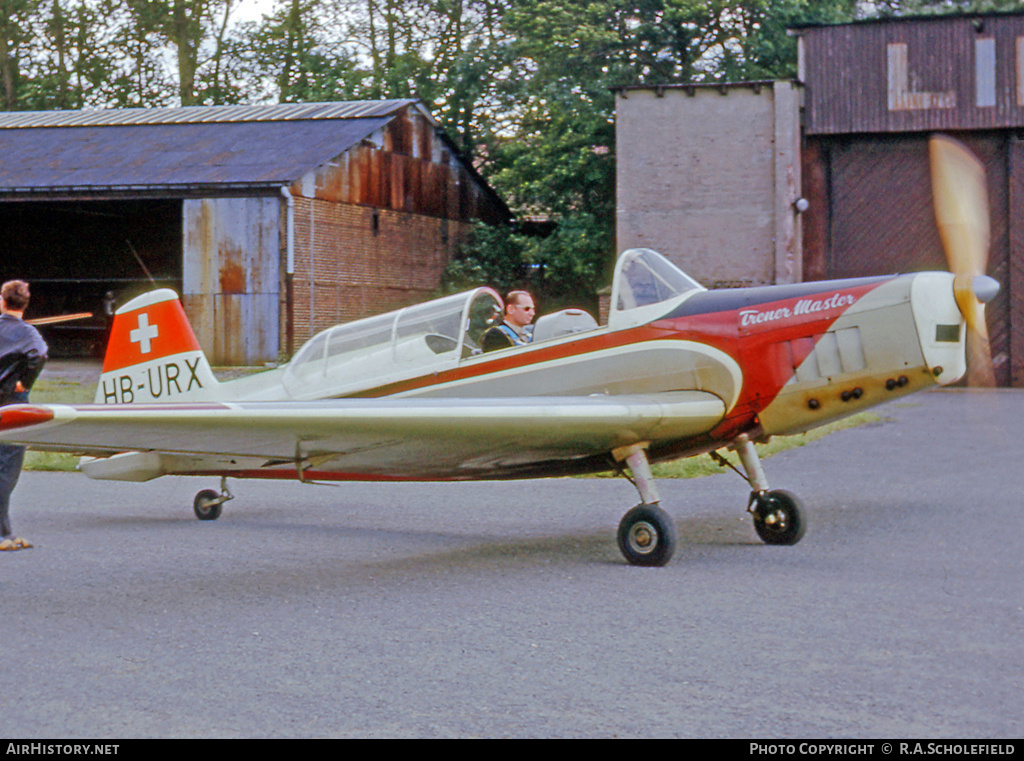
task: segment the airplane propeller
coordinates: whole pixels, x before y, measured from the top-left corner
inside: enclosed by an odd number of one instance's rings
[[[47,325],[56,324],[90,318],[94,315],[90,312],[79,313],[29,319],[26,322],[33,325]]]
[[[954,291],[956,302],[966,322],[968,363],[967,381],[970,386],[996,386],[984,308],[999,291],[999,282],[985,275],[990,241],[989,213],[984,169],[980,161],[961,143],[945,135],[934,135],[929,142],[932,183],[936,218],[949,269],[954,275]]]

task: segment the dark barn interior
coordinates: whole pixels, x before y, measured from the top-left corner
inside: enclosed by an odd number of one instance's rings
[[[4,281],[17,278],[29,280],[32,293],[27,319],[90,312],[93,317],[40,327],[54,357],[102,356],[112,311],[132,297],[157,285],[181,290],[182,204],[180,199],[149,200],[51,201],[0,204],[0,228],[3,232],[3,253],[0,276]]]

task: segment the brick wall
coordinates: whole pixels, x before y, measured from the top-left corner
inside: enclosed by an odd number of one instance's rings
[[[313,334],[339,323],[377,314],[433,298],[440,283],[442,272],[470,228],[467,224],[440,218],[301,197],[295,199],[294,345],[296,349]]]
[[[749,285],[801,281],[800,231],[792,204],[800,195],[799,115],[797,89],[786,81],[724,86],[673,87],[623,90],[616,100],[617,170],[617,250],[647,246],[660,252],[706,286]]]

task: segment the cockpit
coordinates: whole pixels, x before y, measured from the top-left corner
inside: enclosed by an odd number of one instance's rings
[[[501,297],[492,289],[483,287],[466,292],[333,327],[316,335],[301,348],[285,370],[284,384],[294,398],[345,394],[455,367],[461,359],[479,353],[479,337],[496,320],[500,321],[503,307]]]
[[[669,307],[685,300],[695,293],[706,289],[659,253],[647,248],[636,248],[625,251],[618,259],[613,279],[612,296],[608,325],[613,329],[620,329],[649,322],[669,311]]]
[[[481,339],[486,329],[502,322],[504,306],[500,295],[489,287],[480,288],[337,326],[321,332],[307,342],[284,369],[283,383],[293,399],[346,395],[452,369],[481,355]],[[664,314],[669,301],[681,300],[684,295],[704,289],[666,259],[650,249],[631,249],[620,256],[614,276],[608,328],[614,330],[635,325]],[[602,329],[594,318],[585,310],[569,309],[542,316],[535,322],[533,345]]]

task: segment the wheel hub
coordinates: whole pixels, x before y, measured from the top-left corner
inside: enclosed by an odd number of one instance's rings
[[[658,541],[657,531],[650,523],[641,521],[631,527],[628,536],[628,540],[631,548],[635,551],[642,554],[648,554],[656,548]]]

